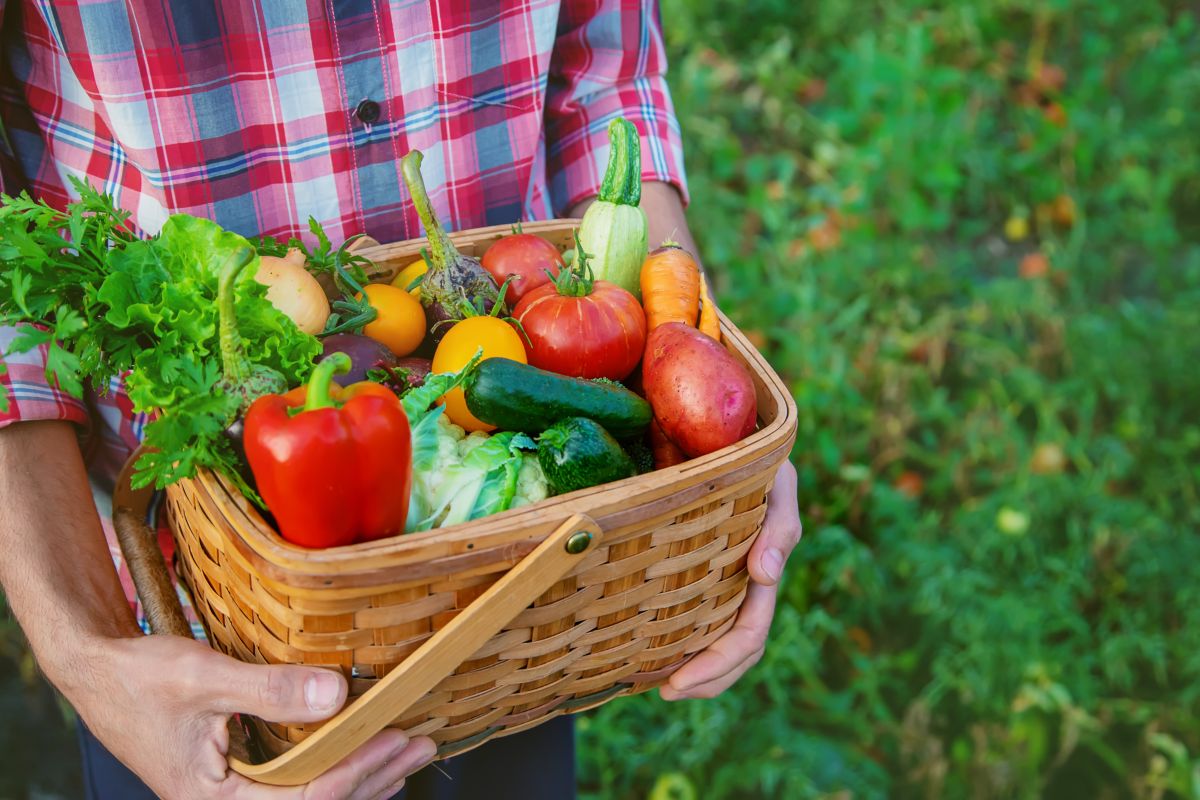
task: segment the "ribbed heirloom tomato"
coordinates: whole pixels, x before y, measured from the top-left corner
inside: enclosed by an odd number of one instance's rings
[[[572,377],[623,380],[632,372],[642,358],[647,332],[645,314],[638,300],[628,291],[612,283],[594,279],[586,255],[578,245],[576,263],[561,271],[555,280],[532,291],[518,303],[513,313],[529,340],[528,364]]]

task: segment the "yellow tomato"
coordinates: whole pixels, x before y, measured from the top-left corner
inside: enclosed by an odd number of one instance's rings
[[[426,319],[424,309],[419,301],[407,291],[387,284],[370,284],[364,287],[369,304],[377,311],[377,318],[362,329],[365,335],[384,344],[398,357],[407,356],[419,347],[426,333]]]
[[[454,324],[446,333],[436,350],[432,362],[432,371],[436,373],[456,372],[464,367],[482,347],[482,359],[501,357],[527,364],[527,356],[524,344],[519,333],[508,322],[487,315],[469,318]],[[453,422],[468,431],[492,431],[496,428],[476,418],[468,409],[462,388],[455,388],[443,396],[439,402],[445,402],[447,416]]]
[[[418,277],[424,275],[428,270],[428,263],[422,258],[401,270],[393,280],[392,285],[409,291],[415,297],[420,297],[420,285],[416,286],[411,289],[407,289]]]

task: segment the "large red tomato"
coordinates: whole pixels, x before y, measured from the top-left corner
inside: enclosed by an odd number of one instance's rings
[[[571,272],[565,270],[559,280],[539,287],[524,297],[513,312],[529,339],[528,363],[539,368],[574,377],[623,380],[635,369],[643,354],[647,332],[645,314],[638,300],[628,291],[612,283],[572,278]]]
[[[563,259],[557,248],[546,240],[533,234],[519,232],[497,240],[484,254],[480,262],[500,286],[511,276],[512,280],[505,294],[505,301],[510,309],[529,292],[551,281],[548,269],[555,277],[564,265]]]

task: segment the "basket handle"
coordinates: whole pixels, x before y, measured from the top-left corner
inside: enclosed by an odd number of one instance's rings
[[[251,779],[274,785],[296,785],[306,783],[321,775],[410,708],[545,592],[570,572],[600,541],[600,528],[586,515],[575,514],[561,525],[532,552],[351,705],[289,751],[264,764],[251,764],[231,757],[232,769]]]
[[[600,543],[601,530],[591,518],[577,513],[564,522],[534,550],[363,695],[311,735],[280,756],[261,764],[250,764],[244,747],[231,747],[230,768],[258,782],[275,785],[298,785],[310,782],[343,759],[411,707],[563,577]],[[113,495],[113,515],[120,546],[128,564],[152,632],[192,637],[151,529],[144,522],[149,492],[133,492],[129,487],[127,465]]]

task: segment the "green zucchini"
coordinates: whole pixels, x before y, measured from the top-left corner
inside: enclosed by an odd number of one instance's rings
[[[652,417],[651,407],[643,398],[620,386],[564,376],[504,358],[490,358],[480,362],[464,385],[467,407],[476,418],[502,429],[538,434],[567,417],[586,417],[596,421],[617,439],[628,439],[639,435],[646,430]]]
[[[580,224],[578,238],[580,248],[589,255],[594,278],[615,283],[640,298],[640,272],[648,251],[648,231],[646,214],[639,206],[641,194],[640,141],[636,127],[624,118],[613,119],[609,126],[610,154],[607,169],[596,201],[589,206]]]
[[[538,441],[538,459],[553,494],[561,494],[634,476],[638,471],[633,461],[608,431],[598,423],[588,418],[572,417],[560,421],[542,433]]]

